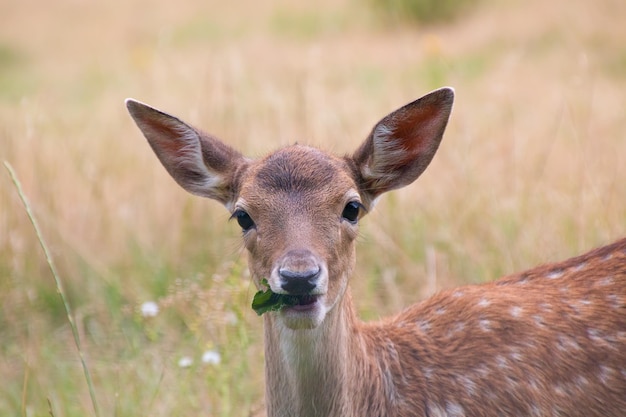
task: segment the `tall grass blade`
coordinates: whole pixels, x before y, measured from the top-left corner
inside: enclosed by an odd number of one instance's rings
[[[78,332],[75,322],[71,313],[71,310],[63,289],[61,280],[54,264],[52,257],[45,241],[39,227],[30,205],[23,191],[20,183],[15,172],[10,164],[4,160],[4,165],[8,172],[22,202],[29,219],[35,231],[38,240],[43,250],[48,266],[55,281],[56,287],[64,306],[66,313],[73,335],[89,390],[92,403],[96,417],[100,417],[100,413],[95,394],[92,378],[84,357]]]

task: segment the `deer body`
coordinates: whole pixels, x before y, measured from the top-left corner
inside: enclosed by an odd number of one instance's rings
[[[269,409],[272,416],[620,416],[626,413],[626,277],[626,238],[614,244],[562,263],[544,266],[482,285],[462,287],[440,293],[380,323],[365,324],[357,322],[349,299],[336,319],[345,322],[304,332],[281,329],[271,315],[265,318],[266,353]]]
[[[483,285],[468,286],[442,292],[391,317],[375,323],[361,323],[356,316],[348,284],[355,261],[354,241],[358,233],[358,223],[382,193],[412,183],[428,165],[440,143],[452,106],[453,90],[442,88],[391,113],[376,124],[367,140],[351,156],[337,157],[307,146],[289,146],[258,160],[248,159],[218,140],[169,115],[135,101],[127,101],[128,109],[168,172],[187,191],[219,201],[227,207],[242,228],[252,278],[257,287],[266,278],[273,292],[297,296],[298,304],[265,315],[266,401],[269,417],[446,416],[626,416],[626,239],[561,263],[544,266]]]

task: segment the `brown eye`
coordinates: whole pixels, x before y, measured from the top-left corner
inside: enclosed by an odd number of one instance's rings
[[[343,210],[342,214],[342,218],[351,223],[356,225],[360,211],[362,207],[360,203],[352,201],[348,203]]]
[[[242,210],[236,210],[233,214],[233,216],[237,221],[239,225],[242,229],[245,232],[249,230],[255,226],[255,224],[251,217],[250,218],[249,214]]]

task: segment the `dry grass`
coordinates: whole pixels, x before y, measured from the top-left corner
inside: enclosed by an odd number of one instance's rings
[[[260,407],[263,395],[260,323],[248,305],[252,295],[235,226],[226,222],[228,215],[219,205],[188,196],[167,176],[124,111],[123,100],[127,95],[154,104],[214,133],[253,156],[295,141],[313,144],[342,153],[352,151],[380,117],[440,84],[456,86],[458,97],[449,130],[434,162],[417,184],[387,196],[363,223],[358,272],[353,282],[360,309],[368,319],[389,313],[441,287],[486,280],[543,262],[570,256],[626,234],[626,69],[624,1],[604,0],[593,2],[488,1],[451,25],[385,28],[359,1],[285,2],[150,2],[146,0],[106,2],[7,0],[0,4],[0,158],[13,164],[34,207],[56,261],[77,320],[103,415],[245,415]],[[0,372],[4,381],[0,396],[0,415],[90,416],[92,408],[63,309],[32,230],[7,175],[0,175]],[[137,312],[142,301],[159,300],[162,313],[150,319]],[[223,357],[219,366],[199,363],[202,352],[217,349]],[[194,366],[181,369],[177,363],[183,355],[195,358]]]

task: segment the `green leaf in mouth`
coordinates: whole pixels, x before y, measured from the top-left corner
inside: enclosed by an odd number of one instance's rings
[[[279,294],[272,292],[268,282],[266,279],[262,279],[261,285],[267,287],[266,291],[260,290],[255,294],[252,303],[252,307],[259,316],[269,311],[279,311],[285,307],[296,305],[300,302],[298,296],[283,294]]]

